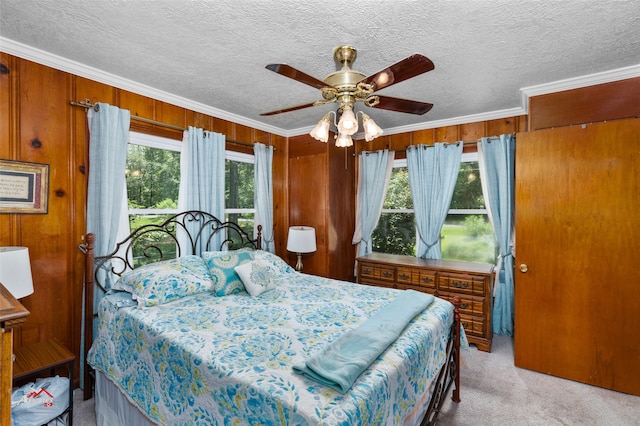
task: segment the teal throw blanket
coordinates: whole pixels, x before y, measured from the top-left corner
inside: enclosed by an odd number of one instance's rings
[[[406,290],[399,293],[397,298],[381,308],[357,328],[349,330],[324,348],[311,355],[308,359],[293,366],[294,372],[305,376],[343,393],[347,392],[358,377],[390,344],[394,342],[411,320],[430,305],[435,298],[431,295],[411,290]]]

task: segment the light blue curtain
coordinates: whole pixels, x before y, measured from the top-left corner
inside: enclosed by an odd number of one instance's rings
[[[407,148],[407,165],[411,192],[413,200],[416,223],[418,232],[417,251],[417,257],[432,259],[441,259],[440,234],[448,212],[457,179],[463,147],[462,143],[451,144],[441,143],[436,143],[432,145],[421,145]]]
[[[357,256],[363,256],[372,252],[372,235],[380,216],[392,172],[395,152],[384,149],[376,152],[362,152],[359,159],[359,172],[356,211],[356,224],[352,243],[357,245]]]
[[[500,254],[496,268],[497,276],[494,292],[495,296],[492,317],[493,332],[502,335],[513,336],[514,326],[514,255],[513,251],[514,239],[514,197],[515,159],[515,139],[513,135],[500,135],[500,138],[483,138],[478,143],[479,167],[484,196],[489,215],[500,250]]]
[[[88,110],[88,121],[90,133],[88,188],[87,203],[87,233],[95,233],[94,252],[96,256],[106,255],[113,251],[116,243],[129,233],[127,213],[126,188],[125,173],[130,120],[130,112],[104,103],[98,103],[96,107]],[[115,281],[115,277],[101,269],[99,279],[108,290]],[[95,287],[93,307],[83,306],[83,310],[91,308],[95,314],[98,304],[104,295],[100,287]],[[87,325],[82,323],[81,347],[84,347],[84,329]],[[84,365],[84,351],[81,351],[80,365]],[[81,383],[84,384],[83,370],[81,367]],[[95,320],[93,325],[95,334]]]
[[[254,196],[254,201],[256,212],[256,219],[255,223],[262,225],[262,249],[275,254],[273,223],[273,202],[272,173],[273,147],[258,143],[254,143],[254,183],[255,187]]]
[[[181,153],[179,198],[178,207],[180,211],[191,210],[200,210],[211,214],[223,222],[225,221],[225,135],[206,131],[200,128],[189,127],[184,133]],[[212,235],[202,234],[196,245],[196,253],[201,253],[206,250],[206,243]],[[216,251],[222,244],[225,239],[225,235],[214,235],[208,248]],[[185,238],[184,233],[179,233],[177,237],[181,240]],[[194,223],[193,232],[201,225]]]

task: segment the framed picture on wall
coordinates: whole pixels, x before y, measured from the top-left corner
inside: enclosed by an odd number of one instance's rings
[[[48,208],[49,164],[47,164],[13,161],[0,159],[0,213],[48,213]]]

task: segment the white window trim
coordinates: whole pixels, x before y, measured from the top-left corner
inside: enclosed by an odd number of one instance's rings
[[[486,209],[449,209],[447,214],[467,215],[469,214],[486,215],[488,214],[488,210]],[[476,162],[479,160],[479,156],[477,152],[470,152],[468,153],[463,153],[461,157],[461,163],[468,162]],[[414,209],[382,209],[381,213],[407,213],[414,214]],[[393,163],[393,168],[407,167],[407,158],[403,159],[395,159]]]
[[[173,139],[142,133],[129,131],[129,144],[133,144],[147,147],[171,151],[180,152],[182,147],[181,142]],[[151,208],[147,209],[136,209],[128,208],[127,212],[129,216],[144,215],[156,215],[175,214],[179,213],[179,209],[155,209]]]
[[[129,132],[129,143],[142,146],[173,151],[181,152],[182,146],[182,141],[136,132]],[[255,158],[253,154],[242,153],[234,151],[226,150],[225,155],[226,160],[255,164]],[[178,209],[128,209],[128,215],[155,214],[174,214],[179,212]],[[255,208],[248,209],[246,208],[227,208],[224,215],[231,214],[237,214],[250,213],[255,215]]]
[[[252,154],[243,153],[235,151],[230,151],[226,150],[225,153],[225,160],[227,160],[245,163],[255,164],[255,156]],[[255,220],[256,210],[254,205],[254,208],[225,208],[225,216],[231,214],[241,214],[248,213],[253,214]]]
[[[228,160],[247,163],[255,164],[255,156],[252,154],[248,154],[234,151],[230,151],[228,150],[226,151],[225,152],[225,159]]]
[[[148,147],[181,152],[181,149],[182,143],[183,142],[167,138],[135,132],[130,132],[129,137],[129,143]]]

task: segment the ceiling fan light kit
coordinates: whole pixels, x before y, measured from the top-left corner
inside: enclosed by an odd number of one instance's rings
[[[329,130],[331,122],[331,118],[330,117],[332,112],[329,112],[323,117],[309,134],[314,138],[322,142],[326,143],[328,142]]]
[[[336,142],[335,145],[337,147],[348,147],[353,146],[353,141],[350,135],[339,133],[336,138]]]
[[[341,68],[321,81],[286,64],[269,64],[265,68],[321,90],[322,99],[315,102],[260,114],[266,116],[334,102],[338,103],[339,120],[336,124],[336,112],[331,111],[322,118],[310,133],[311,136],[320,141],[327,143],[331,124],[331,114],[333,114],[333,124],[337,128],[336,147],[346,147],[353,145],[352,137],[358,130],[357,114],[361,114],[362,123],[365,133],[365,141],[370,141],[382,135],[383,131],[368,115],[361,111],[354,112],[355,103],[361,102],[367,107],[421,115],[429,111],[433,105],[428,103],[377,95],[373,92],[390,86],[434,69],[434,64],[424,56],[415,54],[368,77],[349,68],[358,55],[356,49],[350,46],[339,46],[334,51],[334,57],[337,63],[341,64]]]

